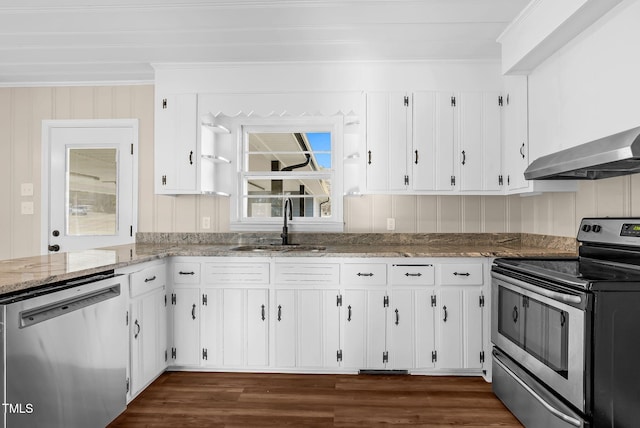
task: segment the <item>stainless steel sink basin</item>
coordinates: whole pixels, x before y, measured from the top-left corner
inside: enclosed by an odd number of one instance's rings
[[[247,252],[286,252],[290,251],[301,252],[317,252],[322,251],[327,248],[323,246],[303,245],[297,245],[293,244],[291,245],[243,245],[231,248],[232,251]]]

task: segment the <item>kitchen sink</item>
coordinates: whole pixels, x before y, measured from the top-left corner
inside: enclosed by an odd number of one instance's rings
[[[327,248],[323,246],[303,245],[292,244],[286,245],[244,245],[231,248],[232,251],[247,252],[286,252],[290,251],[303,252],[317,252],[322,251]]]

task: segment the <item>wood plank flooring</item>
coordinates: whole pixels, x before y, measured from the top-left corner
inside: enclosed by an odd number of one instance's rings
[[[130,404],[126,410],[108,428],[145,427],[337,427],[415,426],[430,427],[456,426],[479,427],[522,427],[515,418],[491,392],[491,386],[479,377],[363,375],[275,374],[238,373],[165,372]]]

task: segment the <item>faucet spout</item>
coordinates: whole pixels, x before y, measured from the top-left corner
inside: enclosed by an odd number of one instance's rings
[[[284,205],[283,212],[283,227],[281,235],[282,241],[282,245],[289,245],[287,218],[291,221],[292,219],[292,200],[289,198],[287,198]]]

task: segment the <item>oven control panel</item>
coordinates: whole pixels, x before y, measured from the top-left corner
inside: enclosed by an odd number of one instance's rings
[[[640,218],[606,218],[584,218],[581,223],[577,238],[578,241],[583,242],[610,244],[631,245],[640,247]]]

